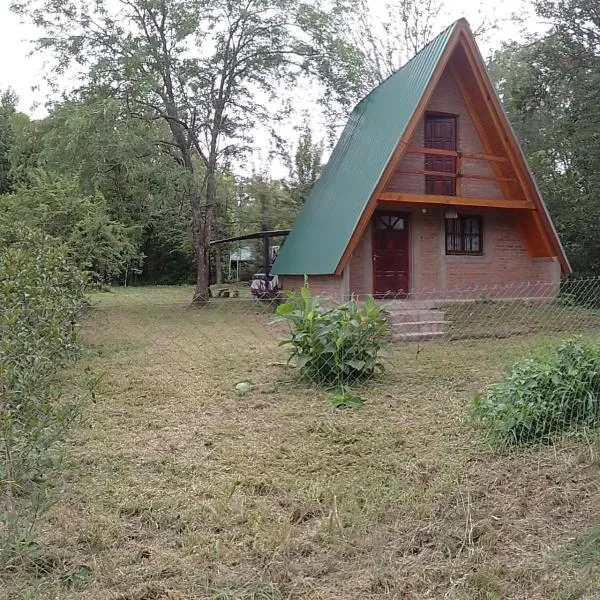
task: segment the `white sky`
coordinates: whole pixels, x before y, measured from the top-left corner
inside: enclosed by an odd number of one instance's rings
[[[44,104],[50,92],[48,86],[44,84],[44,57],[37,55],[30,56],[32,46],[29,40],[36,38],[36,28],[21,23],[19,18],[9,11],[10,0],[0,0],[0,54],[2,62],[0,66],[0,91],[9,87],[16,91],[20,98],[20,110],[36,116],[44,116]],[[508,19],[515,13],[520,15],[529,12],[527,0],[504,0],[500,3],[487,1],[483,3],[483,7],[479,6],[472,0],[448,0],[449,8],[440,20],[439,29],[441,30],[451,22],[464,16],[475,26],[485,17],[499,20],[499,29],[488,40],[480,41],[484,57],[502,41],[522,37],[518,27]],[[532,19],[526,24],[529,31],[540,30],[540,25]],[[383,5],[386,0],[371,0],[374,10]],[[64,84],[68,88],[68,80]]]
[[[42,33],[31,25],[24,24],[9,9],[10,0],[0,0],[0,55],[2,59],[0,66],[0,92],[12,87],[20,99],[20,110],[38,119],[46,114],[45,103],[50,99],[56,99],[58,92],[53,92],[45,81],[50,74],[43,55],[31,54],[33,47],[31,41]],[[446,0],[447,9],[440,15],[437,29],[441,31],[452,22],[466,16],[474,29],[484,20],[495,21],[499,27],[479,42],[484,58],[502,42],[522,38],[524,34],[511,18],[516,13],[523,21],[525,14],[525,33],[539,32],[545,28],[532,15],[530,0],[503,0],[500,4],[489,0]],[[288,173],[287,167],[277,158],[272,160],[268,158],[271,139],[268,133],[259,129],[254,131],[255,149],[239,170],[249,175],[253,172],[269,173],[276,178],[286,177]],[[325,135],[324,125],[312,108],[317,99],[311,99],[316,90],[304,90],[300,95],[307,107],[296,107],[311,115],[311,126],[317,140]],[[279,127],[279,134],[290,141],[288,151],[293,152],[293,144],[298,138],[298,129],[301,117],[297,117]],[[67,77],[54,79],[53,83],[59,91],[69,90],[71,82]],[[370,0],[375,14],[383,9],[387,0]],[[324,159],[329,154],[326,148]]]

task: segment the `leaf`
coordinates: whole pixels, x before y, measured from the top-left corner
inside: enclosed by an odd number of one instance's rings
[[[249,381],[245,380],[236,384],[235,387],[236,392],[240,395],[245,395],[252,391],[253,387],[254,387],[252,383]]]
[[[301,369],[305,367],[310,361],[311,359],[310,355],[301,355],[297,358],[296,365],[297,367]]]
[[[353,359],[353,360],[346,361],[346,364],[350,366],[351,368],[356,370],[360,370],[364,368],[366,364],[365,361],[357,359]]]
[[[293,311],[294,307],[292,303],[285,303],[279,305],[276,310],[276,313],[281,316],[286,316],[290,315]]]
[[[342,394],[340,395],[334,395],[329,398],[329,402],[333,408],[338,409],[353,409],[360,408],[364,405],[364,401],[360,397],[355,395],[350,395]]]

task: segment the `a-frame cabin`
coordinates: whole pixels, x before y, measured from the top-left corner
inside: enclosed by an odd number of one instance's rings
[[[570,266],[534,180],[492,84],[467,22],[460,19],[437,37],[403,67],[376,88],[356,106],[329,161],[299,217],[273,268],[285,290],[301,287],[304,274],[317,294],[338,297],[367,294],[382,296],[416,297],[437,289],[442,296],[447,290],[539,282],[557,285],[562,273],[570,273]]]

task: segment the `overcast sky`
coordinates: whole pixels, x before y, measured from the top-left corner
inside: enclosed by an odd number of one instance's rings
[[[36,37],[36,28],[20,23],[20,19],[9,11],[9,0],[0,0],[0,54],[2,61],[0,68],[0,91],[10,87],[16,91],[20,98],[20,110],[36,116],[44,116],[44,105],[50,90],[44,83],[44,58],[38,55],[29,56],[32,48],[30,40]],[[489,40],[485,40],[481,43],[484,56],[502,41],[519,38],[520,34],[518,29],[508,18],[514,13],[523,14],[527,6],[526,0],[504,0],[500,3],[488,1],[483,4],[483,8],[476,8],[476,3],[472,0],[448,0],[449,9],[441,19],[439,26],[440,30],[459,17],[467,17],[474,27],[481,21],[483,16],[498,20],[500,24],[499,30],[493,34]],[[386,0],[371,0],[375,11],[384,4]],[[539,25],[533,20],[528,23],[528,29],[535,30],[539,29]],[[68,87],[68,82],[64,81],[64,86]]]
[[[31,25],[23,24],[9,9],[10,0],[0,0],[0,54],[2,61],[0,68],[0,92],[12,87],[20,99],[20,110],[36,118],[44,117],[47,113],[45,106],[48,99],[57,99],[57,92],[52,93],[45,81],[50,74],[43,55],[31,55],[33,40],[41,34]],[[474,29],[485,20],[498,23],[498,28],[478,42],[485,58],[503,42],[522,38],[523,33],[511,18],[515,13],[522,19],[527,15],[532,15],[530,0],[503,0],[499,3],[488,0],[445,0],[448,8],[440,17],[436,29],[440,31],[459,18],[466,17]],[[289,173],[287,164],[279,157],[272,156],[273,139],[267,129],[258,127],[253,131],[254,149],[238,167],[239,172],[249,175],[256,173],[270,174],[273,178],[285,178]],[[316,140],[326,140],[325,122],[319,112],[315,110],[317,89],[304,89],[299,96],[304,100],[298,103],[296,116],[278,126],[278,135],[287,141],[288,152],[293,155],[299,129],[306,118],[310,115],[310,125]],[[540,32],[544,27],[532,17],[526,20],[526,32]],[[72,82],[65,78],[58,78],[52,82],[59,91],[68,91]],[[372,4],[374,15],[383,10],[387,0],[369,0]],[[326,159],[331,149],[326,145],[323,158]]]

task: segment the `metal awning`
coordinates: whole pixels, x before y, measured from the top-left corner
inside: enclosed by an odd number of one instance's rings
[[[262,239],[274,237],[284,237],[288,235],[291,230],[278,230],[262,231],[249,234],[245,234],[240,236],[211,241],[210,246],[215,245],[232,242],[239,241],[255,239]]]

